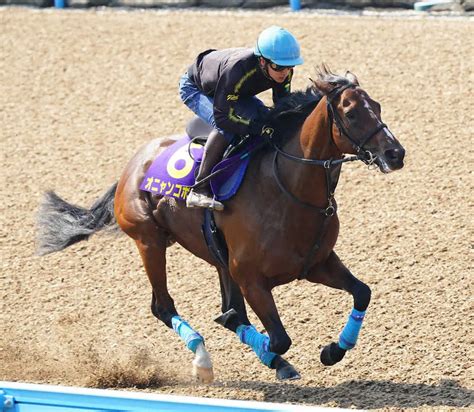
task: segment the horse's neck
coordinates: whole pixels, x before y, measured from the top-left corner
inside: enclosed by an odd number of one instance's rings
[[[285,148],[285,150],[297,156],[309,159],[316,159],[323,160],[340,158],[342,154],[333,142],[330,133],[330,124],[324,100],[320,102],[310,115],[306,119],[299,134],[289,141]],[[312,204],[325,207],[327,202],[326,176],[324,167],[313,165],[307,165],[286,160],[283,167],[287,168],[287,171],[282,171],[283,175],[288,176],[289,188],[298,198]]]
[[[300,146],[302,147],[305,157],[323,160],[331,158],[338,158],[342,156],[342,154],[333,142],[331,135],[330,126],[332,127],[332,122],[330,121],[326,106],[325,98],[324,98],[307,118],[304,123],[299,138]]]

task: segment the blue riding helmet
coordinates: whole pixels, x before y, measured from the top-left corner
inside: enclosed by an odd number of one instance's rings
[[[278,26],[271,26],[260,33],[254,51],[254,55],[262,57],[280,66],[294,66],[303,64],[303,59],[300,55],[300,47],[298,42],[290,32]]]

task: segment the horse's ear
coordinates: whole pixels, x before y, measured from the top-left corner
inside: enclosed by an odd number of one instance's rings
[[[357,86],[359,86],[359,82],[356,76],[352,72],[348,71],[346,71],[345,76],[350,82]]]

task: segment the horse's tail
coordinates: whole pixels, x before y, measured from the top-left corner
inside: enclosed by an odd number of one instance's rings
[[[116,182],[111,188],[88,209],[71,204],[62,199],[52,191],[46,192],[44,198],[39,207],[37,218],[37,241],[36,254],[43,255],[62,250],[71,245],[82,240],[86,240],[93,234],[105,228],[112,229],[118,227],[114,214],[114,198],[117,186]]]

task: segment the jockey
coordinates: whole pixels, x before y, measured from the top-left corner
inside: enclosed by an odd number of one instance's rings
[[[211,49],[201,53],[180,80],[179,89],[181,99],[196,115],[214,128],[207,140],[196,181],[199,182],[211,173],[212,169],[222,157],[225,150],[235,135],[261,135],[264,125],[262,118],[267,109],[261,100],[254,96],[266,90],[272,89],[274,103],[279,99],[289,94],[294,66],[303,64],[298,42],[292,34],[281,27],[271,26],[260,33],[255,48],[237,48],[217,50]],[[191,190],[187,197],[186,207],[201,207],[223,211],[224,205],[213,198],[208,181]]]

